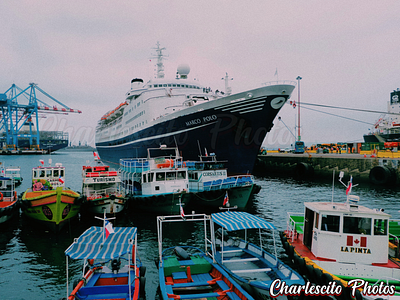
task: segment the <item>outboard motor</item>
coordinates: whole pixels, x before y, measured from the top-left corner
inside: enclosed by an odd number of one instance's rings
[[[120,258],[116,258],[111,261],[111,267],[114,274],[117,274],[120,268],[121,262]]]

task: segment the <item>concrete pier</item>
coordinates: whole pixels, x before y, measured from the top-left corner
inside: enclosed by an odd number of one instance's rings
[[[400,183],[399,164],[399,158],[383,158],[373,155],[351,154],[326,154],[306,153],[302,154],[284,153],[267,153],[267,155],[259,155],[254,169],[253,174],[257,176],[273,175],[294,177],[298,179],[310,179],[314,178],[325,179],[332,179],[334,169],[337,177],[340,171],[344,171],[345,175],[344,180],[348,180],[352,175],[355,183],[370,183],[375,185],[392,186]]]

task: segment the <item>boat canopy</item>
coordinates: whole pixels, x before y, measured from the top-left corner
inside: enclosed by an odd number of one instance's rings
[[[137,231],[137,227],[114,227],[114,233],[110,233],[107,239],[105,239],[105,228],[93,226],[88,229],[78,238],[74,240],[73,244],[65,251],[65,255],[73,259],[113,259],[121,256],[127,253],[131,253],[133,248]]]
[[[247,229],[271,229],[275,230],[277,228],[273,224],[261,218],[245,212],[233,211],[226,211],[224,212],[211,214],[212,220],[216,223],[224,228],[228,231],[240,230]]]

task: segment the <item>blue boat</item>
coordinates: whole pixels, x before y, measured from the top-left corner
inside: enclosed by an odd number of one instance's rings
[[[65,252],[67,259],[67,300],[80,299],[141,299],[144,297],[145,277],[145,267],[142,266],[136,252],[137,246],[137,228],[133,227],[115,227],[110,230],[108,225],[101,227],[93,226],[86,230],[80,237],[76,239]],[[68,263],[68,258],[84,260],[83,269],[83,274],[79,279],[74,282],[73,290],[69,294]],[[110,233],[107,238],[106,235],[108,229]]]
[[[213,248],[211,242],[206,236],[211,224],[210,216],[203,214],[196,214],[186,215],[162,216],[157,217],[157,226],[159,250],[159,260],[157,263],[159,271],[160,291],[162,300],[175,299],[212,299],[225,300],[232,299],[243,300],[247,299],[252,300],[253,298],[234,281],[224,269],[219,266],[213,258]],[[199,222],[203,224],[205,232],[205,249],[203,250],[193,246],[183,246],[171,247],[163,250],[163,223],[177,223],[181,226],[185,226],[187,222]]]
[[[284,282],[285,286],[298,285],[304,285],[305,281],[302,276],[290,267],[278,259],[274,232],[276,228],[273,224],[261,218],[245,212],[230,211],[211,214],[212,222],[211,232],[215,232],[216,225],[221,226],[216,233],[220,232],[220,238],[216,239],[214,235],[213,246],[214,244],[216,249],[215,254],[215,259],[223,268],[228,273],[250,294],[257,299],[269,299],[273,297],[270,292],[271,286],[274,290],[279,286],[276,284]],[[274,255],[265,250],[262,243],[262,230],[272,230]],[[254,229],[259,231],[259,245],[248,242],[247,229]],[[233,232],[244,231],[244,239],[236,237],[228,237],[226,231]],[[280,295],[280,299],[287,295]]]

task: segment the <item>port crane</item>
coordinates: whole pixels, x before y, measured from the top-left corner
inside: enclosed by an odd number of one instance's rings
[[[59,113],[63,114],[76,113],[81,113],[81,110],[72,109],[59,101],[40,88],[36,83],[29,83],[29,87],[22,89],[14,84],[4,93],[0,93],[0,143],[7,147],[18,148],[18,138],[28,138],[30,147],[39,149],[40,141],[39,118],[46,113]],[[41,94],[41,99],[38,98],[39,91]],[[43,100],[42,95],[48,100]],[[55,103],[50,105],[49,103]]]

